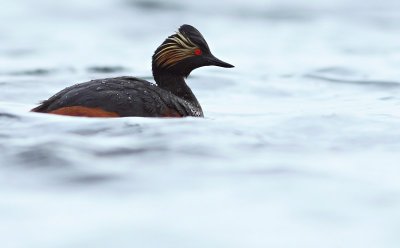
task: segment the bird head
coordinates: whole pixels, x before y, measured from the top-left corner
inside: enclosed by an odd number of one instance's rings
[[[156,50],[153,56],[153,73],[155,72],[164,71],[173,74],[186,77],[191,73],[191,71],[197,68],[205,66],[216,66],[228,68],[234,67],[234,66],[215,57],[211,52],[206,41],[200,32],[195,28],[186,24],[181,26],[175,34],[168,37]]]

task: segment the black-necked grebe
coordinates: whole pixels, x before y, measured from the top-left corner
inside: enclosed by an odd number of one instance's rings
[[[217,66],[229,68],[234,66],[222,61],[213,56],[205,40],[199,31],[190,25],[182,25],[176,34],[169,36],[156,50],[152,58],[152,67],[153,75],[157,85],[135,77],[122,77],[98,79],[68,87],[43,102],[31,111],[63,115],[94,117],[124,117],[131,116],[154,117],[177,117],[192,116],[203,117],[203,111],[198,101],[184,80],[194,69],[204,66]]]

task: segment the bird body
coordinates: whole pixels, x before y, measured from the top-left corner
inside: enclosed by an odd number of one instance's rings
[[[177,33],[168,37],[157,49],[154,54],[152,63],[153,75],[157,85],[135,77],[122,77],[98,79],[68,87],[43,102],[31,111],[45,113],[75,116],[98,117],[125,117],[130,116],[153,117],[183,117],[188,116],[203,117],[203,111],[197,99],[185,81],[191,71],[199,67],[212,65],[224,67],[234,67],[218,59],[212,55],[205,40],[198,30],[189,25],[182,25]]]
[[[114,78],[99,79],[71,86],[61,91],[44,102],[32,111],[37,112],[45,112],[55,114],[94,117],[123,117],[132,116],[155,117],[172,117],[195,116],[202,117],[203,113],[200,105],[197,106],[147,81],[133,77],[118,77]]]

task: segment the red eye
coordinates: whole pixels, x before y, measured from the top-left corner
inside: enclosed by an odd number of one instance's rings
[[[200,54],[201,56],[202,52],[201,50],[197,48],[197,49],[194,50],[194,54],[199,56]]]

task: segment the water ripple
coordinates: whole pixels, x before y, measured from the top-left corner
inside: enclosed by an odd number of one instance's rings
[[[100,73],[108,73],[121,72],[126,71],[126,68],[121,66],[94,66],[87,68],[88,73],[89,72]]]
[[[180,4],[164,1],[148,0],[150,1],[136,0],[132,0],[128,1],[129,5],[142,10],[151,11],[164,11],[173,10],[175,11],[182,10],[184,6]]]
[[[334,78],[309,74],[304,77],[316,79],[328,82],[345,84],[349,84],[361,86],[369,86],[385,88],[395,88],[400,87],[400,82],[392,81],[369,80],[348,80],[344,79]]]

